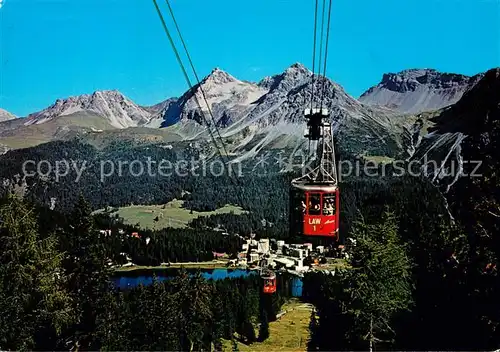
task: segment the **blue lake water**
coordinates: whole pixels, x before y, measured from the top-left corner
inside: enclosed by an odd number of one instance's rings
[[[297,277],[294,277],[292,280],[292,296],[295,297],[302,297],[303,286],[303,282],[301,278]]]
[[[149,271],[143,271],[139,274],[134,276],[134,273],[127,273],[120,276],[115,276],[112,280],[115,286],[122,289],[132,288],[141,285],[149,285],[153,284],[153,274]],[[201,271],[201,275],[208,280],[212,279],[217,280],[229,278],[234,278],[245,277],[249,275],[255,275],[259,272],[239,269],[215,269],[211,270],[207,270]],[[303,283],[301,277],[293,277],[291,280],[291,293],[293,297],[302,297]],[[155,272],[156,278],[160,282],[172,279],[175,275],[176,270],[174,269],[173,271],[169,270]]]
[[[141,285],[151,285],[153,282],[153,275],[148,273],[147,274],[134,276],[128,275],[118,276],[113,278],[113,282],[115,286],[121,289],[132,288]],[[225,269],[215,269],[208,271],[202,271],[201,274],[205,279],[210,280],[210,279],[217,280],[228,278],[233,278],[244,277],[250,275],[257,274],[257,272],[238,269],[231,270]],[[165,273],[159,272],[155,274],[157,279],[159,282],[171,279],[174,276],[167,272]]]

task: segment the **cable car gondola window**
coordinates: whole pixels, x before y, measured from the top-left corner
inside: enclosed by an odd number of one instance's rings
[[[299,200],[297,203],[301,213],[305,214],[307,209],[306,201],[306,197],[305,194],[301,193],[297,198]]]
[[[321,215],[321,211],[320,194],[314,193],[309,195],[309,215]]]
[[[292,204],[291,202],[293,211],[296,214],[305,214],[306,212],[307,207],[306,202],[306,196],[303,192],[299,191],[293,191],[292,194],[291,198]]]
[[[323,197],[323,215],[327,215],[330,216],[335,214],[336,210],[335,198],[335,194],[324,194]]]

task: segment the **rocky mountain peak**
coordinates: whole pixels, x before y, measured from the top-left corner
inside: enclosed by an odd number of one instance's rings
[[[100,91],[96,91],[91,94],[84,94],[76,96],[71,96],[67,98],[62,99],[58,98],[53,105],[49,107],[49,109],[58,107],[62,106],[66,106],[69,104],[85,105],[89,102],[102,101],[113,101],[124,102],[129,101],[123,94],[116,90],[104,90]]]
[[[285,70],[284,75],[286,79],[293,80],[302,81],[311,77],[312,72],[308,70],[305,66],[299,63],[295,63]]]
[[[398,73],[388,73],[384,74],[384,77],[389,76],[387,77],[398,76],[409,79],[415,78],[431,74],[439,74],[439,72],[434,69],[426,68],[414,68],[410,69],[407,69],[403,70]]]
[[[65,99],[57,99],[53,105],[39,112],[29,115],[25,124],[38,124],[57,117],[69,115],[82,111],[90,111],[98,114],[106,118],[111,125],[117,128],[123,128],[137,126],[148,122],[152,115],[145,109],[140,107],[116,90],[106,90],[102,91],[97,91],[91,94],[86,94],[69,97]]]
[[[471,77],[460,74],[448,73],[442,73],[432,69],[408,69],[410,70],[405,70],[398,73],[390,73],[384,74],[380,84],[390,90],[391,90],[403,93],[407,91],[414,91],[420,87],[418,86],[425,85],[437,89],[443,89],[462,86],[468,84]]]
[[[6,121],[8,120],[15,119],[16,117],[16,116],[5,110],[0,108],[0,122]]]
[[[240,80],[227,73],[219,68],[215,68],[201,82],[183,95],[183,96],[173,103],[168,105],[163,113],[163,117],[165,121],[161,126],[168,126],[183,120],[194,120],[204,125],[209,109],[218,124],[223,125],[227,125],[234,121],[234,117],[238,116],[256,101],[269,91],[253,83]]]
[[[217,67],[212,70],[210,74],[202,80],[201,84],[205,86],[206,85],[213,86],[220,85],[233,82],[237,82],[238,80],[226,72]]]
[[[460,74],[448,73],[443,73],[433,69],[409,69],[396,73],[388,73],[384,74],[380,83],[363,93],[359,99],[361,102],[372,105],[379,105],[397,110],[402,112],[413,113],[418,113],[424,111],[439,109],[455,103],[462,97],[462,95],[472,87],[481,79],[482,75],[477,75],[472,77]]]
[[[312,73],[301,63],[297,62],[293,64],[288,68],[287,68],[286,72],[291,73],[292,73],[296,72],[304,74],[308,74]]]
[[[126,99],[124,95],[120,92],[117,90],[103,90],[99,91],[96,91],[91,95],[96,96],[108,98],[120,99],[124,100]]]
[[[287,91],[296,86],[304,83],[308,80],[310,80],[312,72],[308,70],[305,66],[300,63],[295,63],[289,67],[282,73],[274,76],[266,77],[260,81],[258,85],[264,88],[268,89],[273,90],[277,89],[281,91]]]

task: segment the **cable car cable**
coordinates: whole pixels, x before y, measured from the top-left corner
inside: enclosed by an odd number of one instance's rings
[[[158,5],[157,0],[153,0],[156,10],[158,14],[164,30],[168,38],[178,62],[181,68],[187,83],[189,87],[190,91],[193,91],[193,86],[190,79],[183,62],[178,51],[169,29]],[[224,159],[218,145],[216,140],[210,128],[210,125],[207,120],[204,113],[198,98],[195,93],[194,95],[195,101],[200,110],[200,114],[205,122],[211,138],[223,162],[224,162]],[[239,187],[241,186],[239,180],[235,182],[231,176],[231,172],[228,172],[228,176],[234,186]],[[242,201],[241,194],[237,191],[236,193],[242,207],[244,206],[244,202]],[[224,147],[224,143],[221,138],[221,142]],[[185,45],[185,49],[187,52],[187,48]],[[213,126],[217,129],[217,125]]]
[[[318,80],[320,79],[321,75],[321,71],[322,67],[321,67],[323,56],[322,58],[323,52],[323,44],[324,36],[325,18],[326,0],[323,0],[322,9],[321,29],[320,34],[319,56],[318,65]]]
[[[199,88],[201,92],[211,118],[218,136],[222,145],[224,152],[226,156],[228,155],[227,151],[220,133],[211,108],[209,104],[204,90],[196,70],[192,59],[187,48],[184,38],[181,33],[180,29],[169,0],[166,0],[170,13],[178,34],[183,47],[187,57],[190,65],[195,77]]]
[[[190,91],[194,90],[193,89],[193,85],[186,70],[176,46],[171,35],[170,31],[167,26],[164,18],[158,5],[156,0],[153,0],[154,4],[159,16],[166,34],[167,34],[169,40],[178,62],[183,72],[185,78],[188,84]],[[217,142],[210,128],[211,125],[206,118],[204,114],[200,103],[198,97],[194,94],[195,101],[200,109],[201,115],[206,125],[211,138],[215,145],[220,155],[220,150]]]
[[[314,97],[314,89],[315,73],[316,53],[317,30],[318,0],[316,0],[315,3],[315,7],[314,26],[313,47],[313,56],[312,73],[311,94],[311,113],[312,113]]]
[[[183,73],[184,77],[188,84],[190,91],[193,91],[193,86],[181,58],[174,41],[171,35],[170,31],[167,26],[164,18],[158,5],[157,0],[153,0],[156,9],[165,32],[171,45],[175,55]],[[200,108],[202,117],[206,124],[209,131],[210,137],[212,138],[217,149],[219,149],[218,144],[217,144],[209,127],[210,125],[206,119],[201,108],[201,106],[195,93],[194,95],[195,101]]]
[[[323,81],[321,91],[321,99],[320,108],[322,109],[326,91],[325,90],[325,84],[327,79],[326,76],[327,65],[328,53],[330,34],[331,19],[332,5],[332,0],[329,0],[329,7],[328,16],[327,31],[326,35],[325,54],[324,62],[323,75]]]
[[[166,0],[167,5],[174,24],[180,40],[189,62],[191,68],[197,82],[198,87],[201,92],[218,137],[222,146],[222,148],[226,157],[224,161],[224,157],[220,151],[218,145],[215,141],[215,138],[213,138],[215,144],[223,163],[228,165],[230,164],[227,150],[216,123],[215,118],[209,104],[204,90],[202,86],[191,56],[187,47],[187,45],[181,32],[180,27],[176,19],[173,9],[170,4],[170,0]],[[233,185],[237,187],[241,187],[241,182],[240,184],[239,179],[235,182],[231,176],[231,172],[228,172],[228,176],[233,184]],[[200,111],[204,116],[203,110],[200,103],[198,99],[196,99]],[[244,203],[239,192],[237,192],[239,200],[242,207]],[[193,88],[190,82],[189,83],[191,91]],[[207,129],[209,126],[207,123]]]
[[[319,159],[319,165],[307,174],[292,180],[292,187],[299,190],[306,200],[302,205],[306,210],[310,203],[308,199],[313,195],[319,195],[318,201],[322,203],[323,193],[334,194],[335,209],[333,213],[323,214],[306,214],[313,217],[307,219],[303,212],[296,214],[300,220],[297,225],[302,227],[302,234],[308,236],[326,236],[338,239],[339,226],[338,185],[336,170],[335,150],[331,133],[332,128],[325,128],[324,121],[325,116],[322,110],[326,94],[326,74],[330,37],[332,4],[333,0],[328,1],[328,11],[326,0],[321,1],[323,7],[319,9],[320,4],[316,1],[313,46],[313,71],[311,87],[311,116],[306,116],[309,120],[307,137],[310,143],[314,142],[319,144],[315,154]],[[313,114],[314,101],[318,103],[320,109]],[[328,217],[324,219],[315,217],[320,215]],[[318,65],[318,77],[316,77],[316,65]],[[320,78],[324,80],[317,83],[317,88],[315,84]],[[318,15],[321,15],[321,21],[318,21]],[[319,63],[315,58],[319,54]],[[325,21],[325,14],[329,15]],[[300,206],[293,209],[300,210]],[[316,47],[319,40],[319,49]],[[321,24],[321,30],[317,26]],[[319,231],[316,225],[320,225]],[[292,215],[294,210],[290,210]]]

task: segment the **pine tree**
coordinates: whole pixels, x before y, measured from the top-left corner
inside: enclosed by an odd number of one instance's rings
[[[357,243],[353,250],[351,262],[352,268],[345,277],[344,284],[347,301],[343,302],[346,308],[345,312],[352,317],[353,325],[350,333],[353,341],[361,339],[367,341],[369,350],[373,350],[375,343],[382,342],[391,343],[394,332],[391,323],[396,313],[409,309],[412,290],[411,281],[411,264],[406,254],[405,247],[400,243],[396,218],[392,213],[386,212],[382,220],[374,225],[369,225],[362,222],[357,223],[353,231]]]
[[[39,348],[47,350],[56,348],[56,338],[63,328],[71,322],[72,315],[69,296],[64,289],[64,278],[61,271],[61,255],[57,250],[57,242],[53,235],[40,239],[34,211],[20,200],[14,197],[9,197],[5,203],[0,206],[0,324],[0,349],[5,350],[23,350]]]
[[[267,312],[264,308],[261,312],[260,325],[259,330],[259,334],[258,338],[260,342],[262,342],[266,340],[269,336],[270,335],[269,330],[269,324]]]
[[[100,349],[112,351],[121,350],[131,350],[131,322],[137,318],[130,315],[129,316],[128,305],[124,298],[124,294],[122,293],[109,292],[104,298],[105,310],[99,314],[96,319],[96,325],[95,338],[99,341]]]
[[[211,294],[213,294],[212,288],[201,275],[199,271],[190,279],[185,271],[181,271],[180,275],[175,279],[173,284],[176,288],[176,304],[179,308],[178,314],[179,316],[179,326],[181,349],[189,351],[199,350],[204,341],[213,318],[211,307]]]
[[[97,316],[105,309],[104,298],[109,289],[109,281],[110,271],[103,241],[98,232],[94,228],[93,220],[90,206],[81,195],[69,218],[70,224],[65,237],[65,246],[66,256],[64,262],[65,273],[69,279],[68,286],[73,299],[77,322],[68,332],[69,343],[84,349],[94,347],[93,334],[96,329],[95,323]]]
[[[222,339],[224,335],[224,323],[226,322],[227,314],[224,310],[224,307],[222,299],[216,285],[213,283],[212,290],[212,307],[213,317],[210,326],[211,331],[210,338],[212,340],[215,351],[222,351]]]

